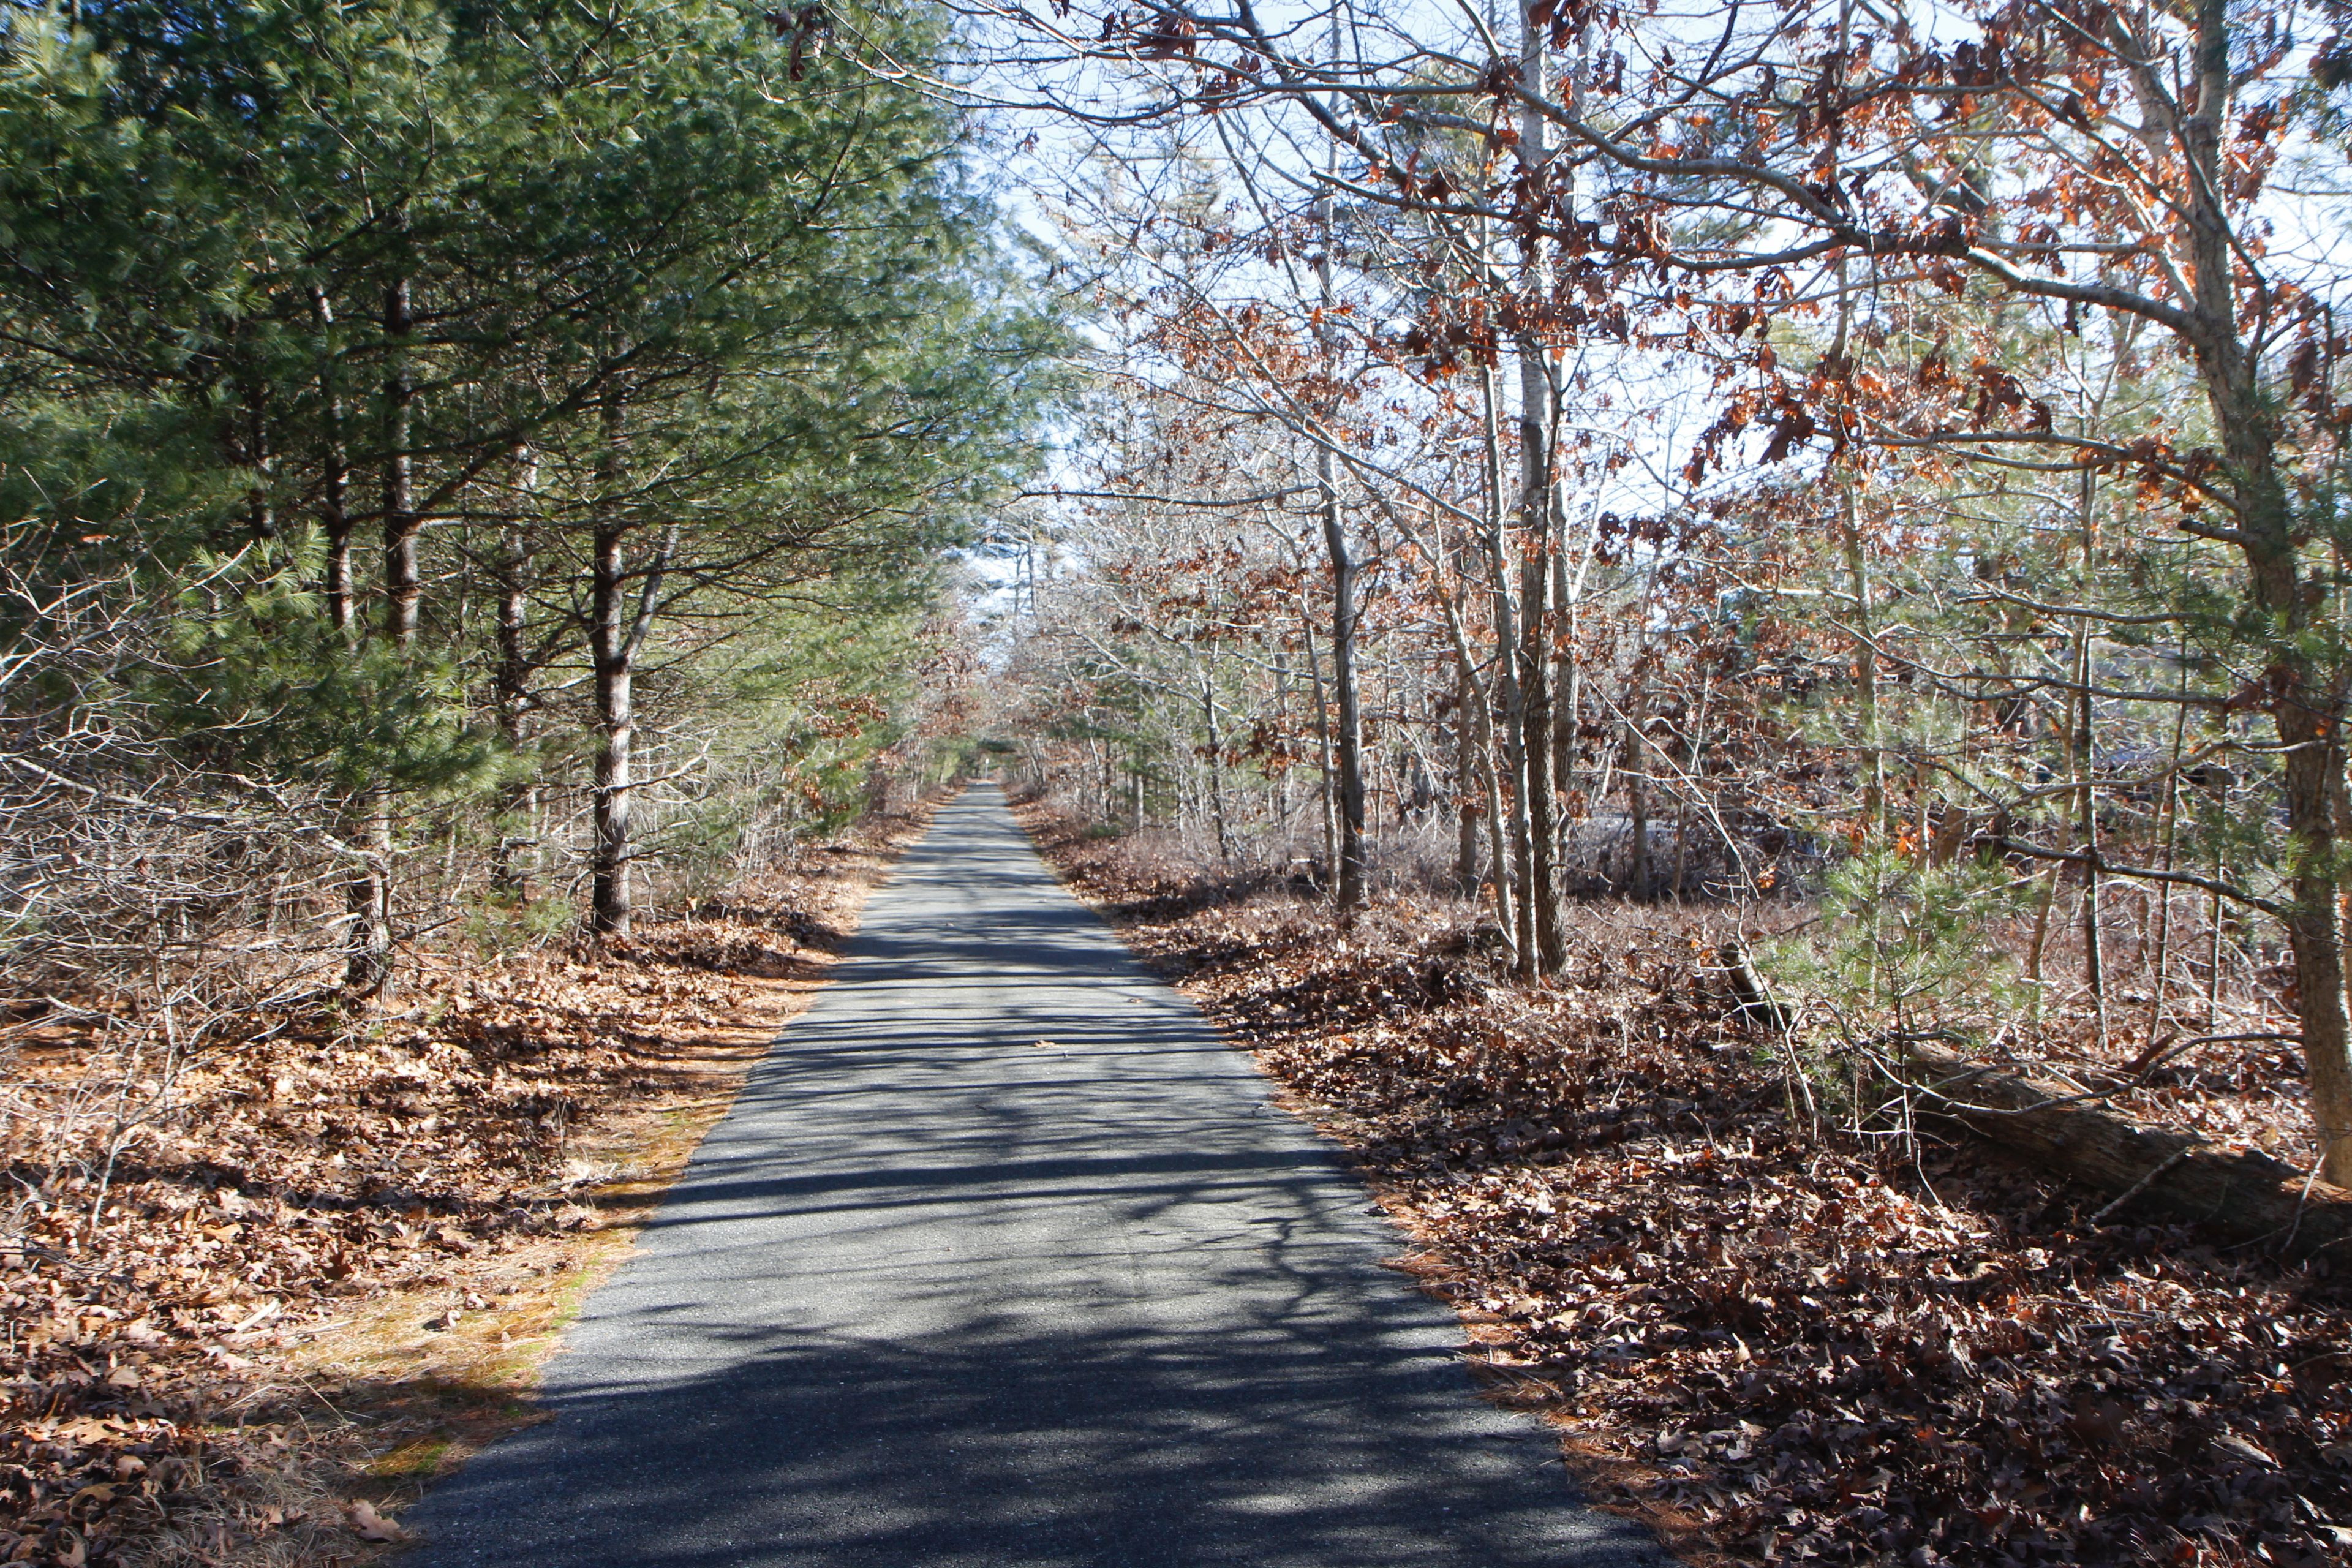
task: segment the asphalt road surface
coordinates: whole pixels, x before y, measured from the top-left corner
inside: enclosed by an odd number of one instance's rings
[[[492,1447],[407,1514],[426,1543],[403,1568],[1345,1568],[1664,1565],[1666,1559],[1632,1525],[1579,1507],[1550,1436],[1475,1396],[1453,1316],[1380,1263],[1402,1242],[1317,1135],[1272,1105],[1257,1072],[1055,881],[992,785],[952,804],[870,904],[845,964],[752,1075],[616,1276],[592,1298],[544,1384],[553,1419]]]

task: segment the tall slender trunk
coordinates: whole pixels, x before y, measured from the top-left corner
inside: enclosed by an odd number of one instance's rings
[[[257,384],[247,388],[244,411],[246,429],[242,444],[247,465],[255,477],[248,502],[248,528],[255,541],[276,540],[278,531],[275,502],[275,456],[272,450],[266,388]]]
[[[325,551],[323,586],[330,624],[350,642],[356,637],[358,628],[352,553],[353,529],[348,512],[348,471],[339,442],[330,446],[322,473],[320,511]]]
[[[409,281],[402,277],[386,287],[381,319],[389,360],[383,389],[383,455],[382,468],[384,625],[387,642],[404,656],[413,647],[421,597],[411,455],[414,391],[408,358],[408,339],[413,328]],[[346,966],[346,988],[360,995],[376,995],[389,984],[393,965],[392,864],[396,850],[393,797],[389,786],[379,783],[370,793],[364,812],[367,868],[347,889],[354,930]],[[342,565],[348,593],[348,556]]]
[[[387,287],[382,321],[391,359],[385,384],[385,456],[383,461],[383,529],[386,634],[395,647],[405,649],[413,643],[422,598],[418,555],[420,521],[415,510],[411,447],[415,394],[406,342],[413,329],[409,280],[403,278]]]
[[[2308,617],[2285,497],[2267,438],[2258,443],[2241,435],[2231,444],[2240,474],[2241,526],[2260,605],[2272,621],[2279,692],[2271,710],[2284,754],[2284,792],[2290,844],[2292,909],[2285,924],[2295,963],[2295,1003],[2307,1070],[2310,1102],[2326,1179],[2352,1186],[2352,1020],[2344,989],[2347,911],[2339,862],[2337,825],[2346,763],[2340,677],[2314,659],[2303,637]],[[2247,425],[2264,416],[2249,409]]]
[[[1623,770],[1631,832],[1626,882],[1627,894],[1637,899],[1648,896],[1652,882],[1647,781],[1649,761],[1639,698],[1637,694],[1633,712],[1627,717],[1623,746],[1626,762]]]
[[[1331,455],[1326,447],[1318,451],[1318,479],[1321,493],[1323,531],[1333,590],[1332,682],[1336,705],[1338,855],[1335,900],[1341,909],[1360,908],[1366,895],[1365,803],[1361,719],[1356,669],[1359,610],[1356,602],[1358,569],[1342,522]]]
[[[1456,809],[1456,882],[1465,896],[1475,897],[1478,886],[1479,853],[1478,818],[1481,814],[1474,801],[1479,774],[1477,761],[1479,748],[1474,720],[1474,704],[1482,704],[1473,672],[1465,659],[1457,659],[1454,737],[1455,765],[1454,792]]]
[[[524,514],[535,507],[538,470],[537,453],[526,446],[518,452],[517,505],[503,525],[496,567],[498,657],[493,678],[494,706],[500,735],[510,753],[520,754],[528,739],[531,666],[528,645],[528,602],[531,563],[536,551],[535,531]],[[533,847],[529,826],[536,802],[535,780],[526,774],[505,788],[499,805],[499,837],[493,858],[492,886],[500,892],[517,896],[528,891],[529,869],[525,862]]]
[[[2176,723],[2166,775],[2165,794],[2159,806],[2162,821],[2161,870],[2170,874],[2176,868],[2179,834],[2179,777],[2189,705],[2188,699],[2189,663],[2184,647],[2179,658],[2179,700],[2176,709]],[[2166,882],[2158,885],[2159,906],[2150,973],[2150,998],[2146,1027],[2147,1037],[2153,1041],[2163,1020],[2169,968],[2173,905],[2172,884]]]
[[[1336,802],[1336,771],[1326,687],[1315,645],[1311,608],[1302,603],[1303,646],[1307,663],[1314,705],[1318,757],[1318,800],[1322,822],[1322,857],[1326,875],[1336,878],[1339,857],[1339,816]]]
[[[630,869],[633,746],[635,737],[633,666],[625,658],[626,544],[633,525],[607,512],[598,520],[593,537],[591,644],[599,741],[593,773],[591,930],[602,936],[625,937],[630,933],[633,913]]]
[[[1512,936],[1516,968],[1526,974],[1536,950],[1532,896],[1528,875],[1530,834],[1525,766],[1526,708],[1518,673],[1518,619],[1509,581],[1511,558],[1507,517],[1497,371],[1489,366],[1481,375],[1486,479],[1486,542],[1497,694],[1503,722],[1496,789],[1508,780],[1507,855],[1497,854],[1498,910]]]
[[[356,597],[352,561],[353,525],[349,510],[350,470],[342,423],[343,414],[331,342],[322,344],[319,385],[325,444],[320,479],[319,519],[325,546],[323,586],[330,624],[348,643],[357,636]],[[333,308],[322,290],[313,289],[311,300],[323,332],[333,326]]]
[[[310,296],[321,336],[319,384],[325,444],[319,503],[319,521],[325,548],[322,584],[330,625],[346,651],[355,651],[362,637],[352,553],[354,527],[349,506],[350,470],[343,426],[344,413],[332,335],[335,320],[331,303],[323,289],[313,287]],[[348,832],[353,841],[369,847],[370,858],[344,884],[344,906],[351,927],[346,948],[344,984],[348,992],[360,998],[378,994],[389,980],[390,947],[387,822],[383,821],[378,791],[369,790],[352,803]]]
[[[1231,848],[1223,784],[1222,756],[1223,740],[1215,695],[1213,653],[1203,658],[1201,673],[1201,698],[1203,709],[1208,753],[1208,785],[1212,820],[1220,863],[1230,861]]]
[[[1360,711],[1357,673],[1358,569],[1342,520],[1334,456],[1327,444],[1318,446],[1317,465],[1322,529],[1333,590],[1332,679],[1337,705],[1338,794],[1337,807],[1339,838],[1335,900],[1343,910],[1360,907],[1366,895],[1365,791]],[[1334,300],[1332,204],[1328,193],[1318,199],[1316,209],[1322,239],[1317,271],[1320,299],[1328,311]],[[1332,23],[1336,38],[1339,25],[1336,13]]]
[[[635,615],[629,615],[628,542],[637,528],[625,496],[629,479],[625,403],[618,392],[608,394],[602,408],[597,501],[592,543],[591,651],[599,742],[593,779],[590,928],[598,937],[627,937],[633,923],[634,675],[677,536],[675,526],[666,531],[662,544],[644,568]]]
[[[2284,795],[2290,841],[2292,911],[2284,923],[2295,961],[2296,1005],[2323,1174],[2333,1183],[2352,1185],[2352,1011],[2347,1011],[2344,954],[2349,918],[2337,854],[2339,809],[2345,786],[2344,675],[2310,647],[2311,609],[2329,597],[2325,580],[2306,582],[2295,538],[2293,505],[2278,464],[2276,416],[2259,380],[2259,366],[2240,333],[2234,273],[2236,238],[2226,208],[2222,147],[2232,106],[2231,59],[2232,27],[2227,0],[2194,0],[2194,82],[2179,131],[2193,177],[2185,182],[2181,225],[2195,308],[2186,336],[2208,396],[2232,491],[2239,548],[2247,564],[2252,605],[2263,613],[2272,647],[2270,710],[2283,752]],[[2154,79],[2163,68],[2154,61],[2136,67]]]
[[[2095,710],[2090,689],[2095,661],[2093,641],[2086,626],[2081,637],[2074,674],[2078,709],[2076,730],[2079,738],[2078,790],[2079,829],[2085,858],[2081,918],[2084,953],[2084,981],[2095,1003],[2096,1046],[2104,1049],[2108,1031],[2105,956],[2101,909],[2103,894],[2095,775]]]
[[[1841,489],[1841,542],[1853,607],[1856,701],[1864,751],[1862,773],[1864,819],[1873,836],[1883,837],[1885,831],[1885,762],[1881,732],[1874,629],[1873,624],[1874,587],[1859,524],[1858,509],[1849,477]]]
[[[1543,343],[1531,332],[1522,332],[1514,341],[1520,375],[1521,480],[1518,510],[1526,542],[1521,559],[1519,679],[1522,724],[1519,739],[1528,818],[1526,896],[1532,913],[1533,947],[1522,953],[1522,965],[1532,974],[1551,974],[1565,965],[1565,945],[1557,865],[1558,844],[1552,713],[1552,552],[1554,549],[1553,396]],[[1538,101],[1547,89],[1545,58],[1549,7],[1530,4],[1522,11],[1521,83]],[[1547,160],[1549,123],[1531,103],[1521,105],[1517,157],[1532,176]],[[1547,284],[1540,247],[1529,245],[1524,251],[1520,283],[1531,310]]]
[[[1553,554],[1553,599],[1560,626],[1551,675],[1554,698],[1551,730],[1552,773],[1556,792],[1564,803],[1558,814],[1557,853],[1563,879],[1568,871],[1570,842],[1574,831],[1577,743],[1581,725],[1582,680],[1578,648],[1582,571],[1571,577],[1568,571],[1565,548],[1556,548]]]
[[[1551,560],[1553,612],[1558,622],[1552,668],[1551,777],[1555,793],[1566,804],[1575,797],[1577,745],[1581,725],[1582,684],[1579,644],[1580,600],[1595,540],[1589,533],[1585,551],[1571,576],[1566,546],[1563,483],[1555,465],[1548,465],[1547,479],[1555,538]],[[1576,30],[1565,80],[1566,107],[1571,117],[1582,118],[1589,69],[1589,22]],[[1559,173],[1560,207],[1571,222],[1581,221],[1579,167],[1571,163]],[[1575,815],[1567,804],[1556,812],[1555,853],[1564,889]],[[1558,957],[1564,963],[1564,948]]]
[[[2311,1103],[2327,1180],[2352,1186],[2352,1016],[2347,1016],[2344,958],[2347,913],[2337,860],[2336,795],[2342,789],[2345,764],[2339,695],[2326,690],[2326,675],[2300,658],[2273,713],[2284,751],[2286,816],[2293,853],[2293,913],[2286,923],[2296,966],[2296,1006],[2307,1068]],[[2290,559],[2284,570],[2264,563],[2264,575],[2285,580],[2264,592],[2264,607],[2283,622],[2297,616],[2300,594]]]
[[[1512,879],[1511,840],[1507,828],[1500,778],[1501,764],[1489,694],[1481,685],[1464,612],[1470,577],[1464,572],[1455,578],[1464,585],[1461,598],[1443,580],[1439,584],[1441,606],[1455,660],[1459,702],[1459,742],[1465,781],[1462,787],[1465,891],[1475,897],[1477,890],[1477,847],[1470,819],[1475,814],[1485,816],[1498,927],[1517,965],[1518,927]],[[1484,788],[1484,812],[1474,812],[1469,796],[1472,787]],[[1507,672],[1510,657],[1507,653],[1496,659],[1497,672]],[[1472,541],[1470,552],[1483,553],[1483,542]],[[1436,563],[1443,577],[1443,559]]]
[[[1538,490],[1535,511],[1528,519],[1521,572],[1519,675],[1524,731],[1519,746],[1524,759],[1528,823],[1527,892],[1532,910],[1535,948],[1529,967],[1532,974],[1556,973],[1564,964],[1565,956],[1557,864],[1557,798],[1552,781],[1551,699],[1548,642],[1551,621],[1548,494]]]
[[[1275,689],[1276,707],[1276,734],[1286,738],[1290,732],[1290,675],[1286,650],[1277,647],[1274,651]],[[1286,764],[1276,771],[1273,781],[1275,815],[1279,836],[1285,847],[1283,853],[1287,857],[1291,789],[1289,767]]]
[[[2109,1031],[2101,909],[2103,897],[2096,791],[2096,711],[2092,689],[2097,658],[2096,638],[2086,619],[2077,628],[2074,676],[2081,784],[2077,803],[2085,859],[2082,919],[2086,984],[2095,1003],[2096,1046],[2104,1050]],[[2082,604],[2095,603],[2097,535],[2095,476],[2085,468],[2078,484]]]

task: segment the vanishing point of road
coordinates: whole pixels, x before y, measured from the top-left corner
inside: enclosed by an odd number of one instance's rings
[[[1263,1079],[1051,876],[991,785],[952,803],[872,900],[835,977],[757,1068],[615,1277],[593,1295],[544,1380],[551,1417],[484,1453],[407,1514],[425,1542],[405,1568],[1652,1568],[1666,1560],[1633,1525],[1580,1506],[1547,1430],[1475,1397],[1453,1316],[1381,1263],[1402,1240],[1318,1135],[1270,1103]]]

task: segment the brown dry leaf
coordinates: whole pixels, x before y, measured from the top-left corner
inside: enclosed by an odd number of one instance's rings
[[[406,1532],[394,1521],[381,1515],[372,1503],[364,1500],[353,1500],[347,1508],[346,1520],[351,1529],[364,1541],[384,1542],[404,1539]]]

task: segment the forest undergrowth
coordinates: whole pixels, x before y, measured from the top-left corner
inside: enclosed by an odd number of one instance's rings
[[[2322,1253],[2294,1264],[2021,1166],[1965,1135],[1902,1141],[1794,1119],[1778,1039],[1749,1025],[1706,973],[1721,912],[1614,901],[1573,905],[1573,963],[1538,988],[1510,981],[1480,938],[1479,910],[1460,900],[1392,893],[1349,918],[1283,886],[1221,881],[1211,867],[1138,840],[1105,839],[1034,802],[1026,822],[1062,874],[1260,1062],[1298,1110],[1341,1142],[1415,1245],[1404,1265],[1462,1316],[1490,1395],[1555,1423],[1570,1468],[1596,1504],[1643,1519],[1690,1561],[1916,1564],[2340,1563],[2352,1549],[2352,1268]],[[2182,1120],[2266,1143],[2278,1089],[2257,1063],[2174,1100]]]
[[[1,1244],[0,1561],[131,1568],[330,1568],[394,1549],[399,1507],[484,1442],[530,1420],[533,1374],[582,1297],[625,1252],[635,1228],[784,1021],[806,1003],[884,868],[928,820],[922,810],[873,819],[673,918],[642,919],[635,937],[598,947],[571,941],[505,952],[422,955],[403,995],[364,1018],[257,1019],[243,1043],[209,1050],[178,1075],[169,1111],[110,1173],[66,1174],[43,1143],[45,1102],[69,1099],[82,1049],[71,1038],[19,1042],[5,1135],[15,1200]]]

